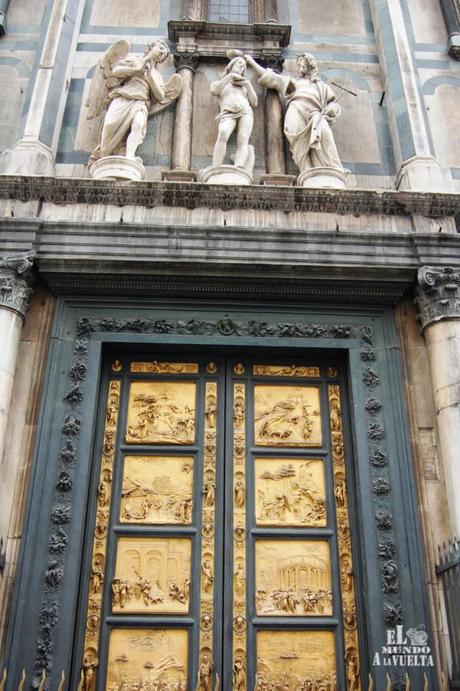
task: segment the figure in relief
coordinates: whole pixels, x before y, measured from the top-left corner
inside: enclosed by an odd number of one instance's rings
[[[205,654],[199,668],[198,678],[197,691],[212,691],[212,677],[214,669],[214,666],[210,658]]]
[[[104,113],[98,145],[91,155],[89,164],[103,157],[118,155],[143,163],[140,158],[136,159],[137,150],[144,140],[146,133],[148,116],[159,112],[175,100],[180,94],[182,83],[181,75],[173,75],[165,84],[157,67],[171,54],[169,48],[165,41],[157,40],[148,45],[143,56],[129,56],[130,44],[125,40],[120,40],[111,45],[97,66],[92,80],[86,105],[88,109],[87,118],[91,119]]]
[[[302,53],[297,59],[298,78],[277,74],[273,70],[261,68],[249,54],[245,56],[246,61],[259,75],[259,84],[277,91],[286,98],[287,106],[284,125],[284,132],[289,142],[293,158],[301,174],[313,168],[332,168],[343,172],[343,167],[341,163],[332,132],[331,126],[340,113],[340,106],[331,87],[320,79],[315,58],[310,53]]]

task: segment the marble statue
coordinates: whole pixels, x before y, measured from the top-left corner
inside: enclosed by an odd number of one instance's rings
[[[129,56],[130,44],[125,40],[119,40],[109,48],[97,66],[92,80],[86,105],[88,109],[87,118],[91,119],[104,113],[98,143],[89,160],[90,172],[94,171],[93,177],[106,177],[104,167],[96,164],[108,157],[117,157],[115,164],[121,166],[129,179],[138,179],[133,171],[143,169],[142,159],[136,156],[137,150],[144,140],[146,134],[148,117],[164,109],[179,96],[182,85],[181,75],[174,74],[165,84],[157,66],[165,61],[171,51],[164,40],[157,40],[148,45],[143,56]]]
[[[342,179],[345,173],[337,149],[331,127],[336,118],[340,115],[340,106],[332,88],[320,79],[315,58],[310,53],[303,53],[297,57],[297,67],[299,74],[298,78],[277,74],[273,70],[262,68],[250,55],[245,55],[246,62],[255,70],[259,77],[259,84],[277,91],[286,98],[287,108],[284,123],[284,133],[289,142],[293,158],[300,171],[299,184],[303,184],[303,180],[312,178],[316,173],[336,175]]]
[[[210,87],[211,94],[219,100],[219,113],[217,117],[218,127],[218,134],[213,154],[213,165],[201,173],[201,180],[225,183],[247,184],[252,181],[252,174],[255,160],[254,149],[249,143],[254,123],[254,116],[253,109],[257,107],[258,99],[253,86],[246,77],[246,59],[241,51],[228,51],[229,62],[221,78],[213,82]],[[233,132],[236,132],[236,149],[233,166],[224,165],[228,142]],[[217,176],[216,180],[210,179]]]

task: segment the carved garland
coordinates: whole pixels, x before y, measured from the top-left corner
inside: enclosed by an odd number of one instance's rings
[[[66,525],[70,522],[74,467],[76,463],[80,430],[80,417],[84,396],[89,341],[94,333],[132,333],[239,336],[294,338],[310,338],[361,339],[362,380],[365,389],[370,461],[373,469],[372,488],[374,496],[375,518],[379,539],[380,573],[382,590],[385,595],[383,618],[386,625],[393,626],[402,622],[402,610],[399,598],[399,571],[394,540],[388,462],[384,441],[385,433],[382,421],[382,405],[380,401],[380,380],[375,366],[376,354],[373,344],[373,333],[370,327],[358,325],[293,322],[272,323],[265,321],[235,321],[226,316],[220,320],[119,319],[82,317],[77,323],[72,362],[69,372],[69,389],[64,399],[67,409],[62,431],[62,439],[56,481],[56,491],[50,519],[51,525],[47,564],[44,576],[44,596],[42,601],[36,650],[34,688],[38,688],[42,671],[51,672],[53,667],[53,654],[61,604],[61,590],[65,572],[65,556],[68,549],[68,537]]]

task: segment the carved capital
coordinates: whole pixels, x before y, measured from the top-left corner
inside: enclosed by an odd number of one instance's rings
[[[32,291],[33,279],[32,268],[35,251],[31,251],[17,255],[0,257],[0,308],[6,308],[16,312],[24,318],[29,305],[29,301]]]
[[[279,55],[272,55],[268,56],[264,56],[259,59],[259,63],[260,63],[262,67],[270,69],[277,73],[281,73],[283,71],[283,67],[285,60],[285,58]]]
[[[182,52],[174,54],[174,64],[177,71],[186,68],[192,70],[192,72],[195,72],[198,66],[200,57],[198,52]]]
[[[418,318],[422,329],[434,322],[450,318],[460,318],[460,269],[455,269],[451,267],[440,268],[428,266],[419,268],[417,277],[418,291],[415,301],[419,311]]]

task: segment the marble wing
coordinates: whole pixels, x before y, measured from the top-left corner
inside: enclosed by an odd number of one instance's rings
[[[182,77],[175,73],[164,85],[165,93],[164,98],[160,101],[155,101],[151,106],[149,110],[149,114],[152,115],[161,111],[177,99],[180,94],[182,87]]]
[[[108,102],[108,97],[111,90],[119,86],[122,81],[118,78],[113,76],[113,69],[117,63],[128,55],[130,49],[130,45],[126,40],[121,39],[110,46],[96,67],[91,83],[87,99],[85,104],[88,109],[87,116],[87,120],[97,117],[107,108]]]

